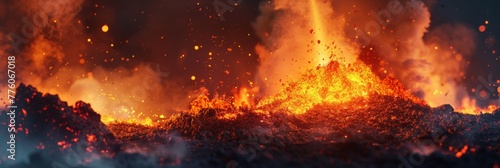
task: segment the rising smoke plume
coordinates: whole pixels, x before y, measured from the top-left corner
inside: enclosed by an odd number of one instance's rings
[[[176,62],[161,63],[152,56],[144,55],[125,54],[122,49],[116,47],[118,39],[110,33],[101,32],[101,24],[97,24],[91,29],[86,22],[80,15],[91,12],[88,8],[95,5],[83,0],[73,1],[52,0],[46,1],[24,0],[23,1],[3,2],[8,10],[12,17],[1,17],[6,26],[2,28],[0,32],[2,55],[15,55],[17,59],[16,76],[18,85],[21,82],[35,86],[41,91],[46,93],[57,94],[64,100],[72,104],[79,100],[90,103],[95,110],[102,114],[111,116],[116,119],[127,119],[134,118],[139,119],[156,114],[170,115],[176,108],[185,108],[189,105],[190,97],[194,97],[191,86],[187,87],[181,82],[177,82],[178,74],[173,73],[170,65]],[[147,36],[147,30],[129,38],[132,40]],[[113,10],[107,10],[109,15],[112,16]],[[2,86],[2,90],[7,90],[7,86]],[[1,70],[7,70],[4,65]],[[6,81],[3,76],[1,81]],[[19,42],[15,46],[13,42]],[[152,55],[157,55],[153,51]],[[5,60],[0,60],[6,64]]]
[[[257,77],[262,87],[266,89],[265,94],[270,95],[279,91],[282,84],[292,79],[306,70],[322,64],[323,58],[316,55],[315,50],[327,49],[336,53],[327,59],[336,60],[341,59],[356,60],[361,52],[369,50],[374,52],[380,59],[376,62],[366,62],[370,64],[380,65],[384,73],[392,73],[413,93],[426,101],[432,106],[444,104],[450,104],[456,107],[460,107],[463,100],[470,100],[463,82],[467,68],[467,62],[475,49],[475,34],[471,29],[461,24],[446,24],[429,29],[430,21],[430,14],[426,4],[421,1],[402,1],[396,0],[374,1],[345,1],[335,0],[326,2],[313,0],[309,1],[294,2],[277,0],[270,3],[262,3],[261,8],[261,15],[256,21],[254,27],[262,39],[262,43],[256,46],[261,61]],[[323,29],[326,39],[320,39],[314,34]],[[324,19],[319,22],[314,19],[317,12]],[[328,46],[322,48],[320,42]],[[375,57],[373,54],[367,57]]]

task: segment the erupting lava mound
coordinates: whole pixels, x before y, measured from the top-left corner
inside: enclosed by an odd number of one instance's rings
[[[331,61],[326,67],[318,66],[317,68],[309,70],[299,78],[285,85],[283,90],[274,96],[267,97],[259,102],[258,107],[270,110],[286,110],[296,114],[300,114],[304,113],[316,105],[320,105],[341,104],[345,107],[354,108],[360,107],[362,108],[367,107],[365,100],[375,99],[382,95],[402,98],[406,100],[410,100],[417,104],[424,104],[424,102],[414,96],[408,91],[404,89],[403,85],[396,80],[393,76],[389,76],[382,80],[372,72],[370,68],[365,63],[358,61],[351,64],[340,63],[336,61]]]
[[[79,102],[74,106],[69,106],[56,96],[47,94],[43,95],[31,86],[20,85],[17,90],[16,104],[22,113],[18,113],[18,160],[23,156],[26,160],[10,167],[118,167],[319,167],[447,167],[458,166],[491,167],[500,165],[500,109],[496,110],[493,114],[467,115],[455,112],[450,105],[433,108],[406,98],[378,94],[370,95],[370,99],[354,97],[349,102],[360,102],[360,106],[347,106],[339,104],[326,104],[314,105],[304,113],[293,114],[279,108],[255,109],[236,109],[226,110],[214,108],[204,108],[197,112],[183,112],[153,126],[145,126],[123,123],[113,123],[106,125],[100,121],[100,115],[93,111],[88,103]],[[8,163],[2,158],[2,167]]]

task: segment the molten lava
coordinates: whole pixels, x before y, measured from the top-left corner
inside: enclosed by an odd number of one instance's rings
[[[310,70],[299,79],[286,85],[282,91],[276,95],[266,98],[259,102],[257,107],[262,108],[271,107],[277,109],[289,110],[296,114],[300,114],[304,113],[309,109],[317,105],[328,104],[340,104],[350,108],[354,108],[364,106],[362,102],[358,102],[359,98],[368,99],[373,95],[382,95],[398,97],[411,100],[416,103],[424,103],[404,89],[394,78],[389,77],[383,80],[379,79],[370,69],[367,65],[361,62],[356,62],[353,64],[344,64],[336,62],[331,62],[326,66]],[[356,103],[350,101],[356,99]]]

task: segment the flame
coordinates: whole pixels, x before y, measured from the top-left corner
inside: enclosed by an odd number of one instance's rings
[[[247,107],[251,107],[255,105],[255,104],[252,98],[253,96],[253,95],[250,90],[251,89],[245,88],[247,87],[242,87],[238,92],[234,94],[234,102],[233,104],[237,107],[243,107],[243,108]]]
[[[220,96],[216,95],[213,99],[208,98],[207,93],[202,93],[195,99],[191,102],[191,112],[196,113],[200,112],[203,109],[207,109],[209,108],[214,109],[229,110],[234,109],[234,105],[228,100],[224,96]]]
[[[62,150],[66,150],[65,149],[72,146],[71,143],[69,143],[63,140],[64,141],[61,141],[57,142],[57,145],[61,147]]]
[[[477,106],[476,101],[476,99],[470,98],[463,98],[462,101],[461,106],[454,110],[465,114],[471,114],[475,115],[483,113],[492,113],[492,112],[500,107],[492,104],[485,107],[484,108]]]
[[[393,78],[389,77],[383,80],[379,79],[370,69],[367,65],[359,61],[352,64],[345,64],[333,61],[326,66],[310,70],[299,79],[290,83],[277,95],[268,97],[260,101],[257,107],[262,108],[269,107],[291,111],[295,114],[303,114],[316,105],[327,104],[341,104],[345,103],[351,107],[362,106],[362,103],[351,103],[351,101],[356,100],[356,102],[360,102],[359,99],[368,99],[374,94],[399,97],[414,101],[416,103],[423,103],[421,100],[413,96],[410,92],[406,91],[402,85]]]
[[[123,123],[139,125],[148,126],[154,126],[154,124],[153,120],[149,117],[144,117],[143,119],[137,118],[118,119],[114,117],[111,115],[101,115],[101,122],[102,122],[107,125],[111,123]]]
[[[88,134],[87,136],[86,134],[87,140],[89,143],[97,142],[95,141],[97,140],[95,135],[91,134]]]

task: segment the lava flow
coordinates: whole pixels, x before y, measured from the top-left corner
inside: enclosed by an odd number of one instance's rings
[[[274,96],[265,98],[259,102],[259,107],[273,109],[289,110],[296,114],[301,114],[306,112],[313,107],[317,105],[322,105],[341,104],[345,108],[361,108],[367,106],[359,98],[366,100],[372,99],[374,95],[380,95],[397,97],[414,101],[416,103],[425,104],[421,100],[413,96],[410,92],[406,91],[402,85],[394,78],[388,77],[383,80],[378,79],[365,64],[361,62],[357,62],[347,65],[336,62],[331,62],[326,66],[310,70],[299,79],[286,85],[283,91]]]

